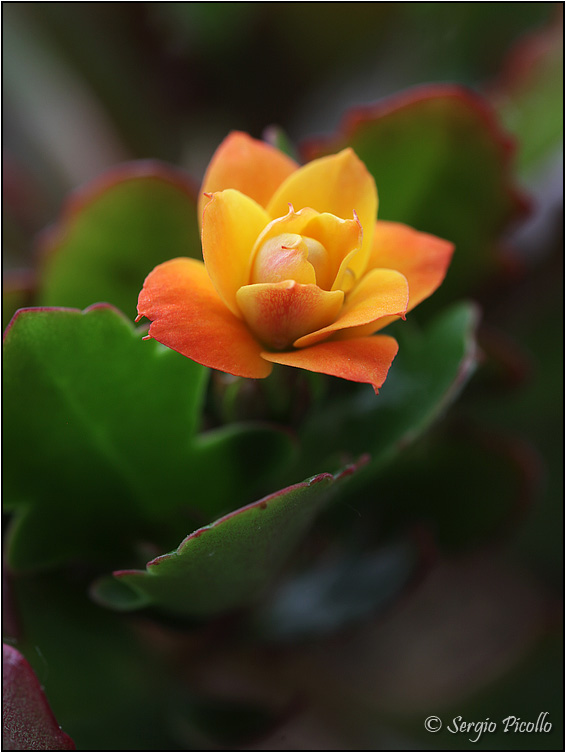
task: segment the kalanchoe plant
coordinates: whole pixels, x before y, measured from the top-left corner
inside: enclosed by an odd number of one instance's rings
[[[11,319],[4,338],[5,509],[10,516],[5,549],[8,629],[7,664],[7,747],[118,749],[207,749],[276,746],[294,723],[316,731],[296,747],[322,749],[328,741],[317,736],[323,719],[339,747],[385,747],[391,729],[423,746],[421,714],[430,690],[439,706],[468,698],[459,673],[414,679],[420,651],[432,664],[449,628],[458,634],[474,693],[489,688],[536,645],[548,621],[548,602],[536,583],[524,577],[518,589],[508,564],[490,552],[470,555],[466,547],[493,541],[536,484],[508,454],[479,446],[471,431],[463,444],[457,430],[469,420],[461,404],[438,426],[478,365],[478,305],[461,300],[501,271],[500,235],[526,207],[512,177],[512,143],[485,100],[459,87],[438,84],[349,113],[335,136],[283,152],[281,133],[262,141],[235,130],[215,151],[200,185],[178,168],[152,161],[131,162],[108,171],[71,197],[55,226],[38,240],[38,262],[32,283],[14,288],[5,303],[23,306]],[[456,542],[464,551],[455,568],[445,562],[426,577],[438,550]],[[478,660],[460,626],[468,622],[490,641]],[[499,593],[511,594],[501,611]]]

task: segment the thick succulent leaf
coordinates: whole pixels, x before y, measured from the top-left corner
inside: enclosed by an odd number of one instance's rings
[[[75,744],[72,739],[61,730],[51,710],[38,680],[31,667],[22,654],[10,645],[3,643],[3,749],[12,751],[23,750],[76,750]]]
[[[380,198],[379,215],[381,219],[402,222],[455,243],[456,249],[446,280],[434,297],[436,303],[469,291],[485,272],[493,269],[496,258],[494,250],[498,237],[523,204],[511,183],[510,170],[511,141],[500,129],[490,107],[476,95],[456,86],[438,85],[418,88],[396,98],[350,112],[337,135],[322,144],[310,143],[303,151],[309,159],[350,145],[375,177]]]
[[[253,603],[279,571],[288,557],[307,532],[316,516],[328,502],[333,486],[351,474],[355,467],[349,467],[336,476],[323,474],[282,490],[236,511],[189,535],[175,551],[161,556],[149,562],[145,571],[127,570],[114,572],[114,577],[122,587],[120,593],[112,579],[104,579],[98,583],[95,591],[97,599],[120,610],[152,605],[170,613],[199,617],[219,613]],[[123,589],[128,589],[134,593],[130,597]]]
[[[179,256],[201,258],[200,243],[196,218],[196,189],[183,173],[163,164],[143,161],[124,165],[106,173],[70,198],[55,226],[41,239],[38,305],[81,307],[104,301],[114,305],[135,319],[137,298],[146,276],[157,264]]]
[[[366,451],[372,459],[357,477],[361,479],[373,475],[382,464],[391,459],[427,429],[457,395],[475,366],[475,346],[474,333],[477,316],[475,308],[468,304],[458,304],[442,313],[422,331],[412,329],[408,323],[399,323],[394,335],[399,342],[399,352],[378,397],[369,390],[358,390],[349,396],[313,413],[302,430],[304,446],[303,454],[313,464],[316,458],[325,459],[326,467],[334,467],[330,460],[338,447],[341,451],[339,456],[334,455],[334,465],[343,461],[345,456],[355,457]]]
[[[131,549],[139,540],[155,543],[158,552],[173,545],[182,533],[210,520],[213,515],[254,498],[261,474],[269,470],[270,462],[279,463],[292,443],[286,435],[268,427],[242,426],[196,438],[208,370],[153,341],[144,341],[132,323],[110,306],[102,305],[85,310],[25,309],[15,317],[5,335],[4,428],[6,443],[5,505],[19,513],[10,533],[9,558],[13,568],[34,567],[92,553],[104,558],[119,550],[123,563],[124,547]],[[243,452],[255,452],[262,463],[262,473],[241,462]],[[232,472],[238,487],[232,489],[228,485]]]
[[[390,603],[407,584],[419,559],[414,544],[404,541],[361,556],[349,556],[332,563],[317,567],[285,582],[276,592],[273,597],[254,617],[254,627],[263,638],[284,642],[310,638],[331,633],[361,620],[369,615],[374,615]]]
[[[191,492],[194,496],[192,503],[208,521],[217,516],[227,513],[272,488],[271,481],[273,469],[285,468],[297,449],[292,436],[274,425],[250,422],[225,426],[196,436],[190,448],[191,458]]]

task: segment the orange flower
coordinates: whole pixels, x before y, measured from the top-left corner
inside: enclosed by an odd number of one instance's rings
[[[397,223],[376,221],[378,199],[374,179],[351,149],[300,166],[273,147],[241,133],[232,133],[221,143],[206,172],[199,200],[204,263],[182,257],[157,266],[147,277],[139,297],[138,314],[152,320],[148,336],[206,366],[252,379],[266,377],[275,362],[373,385],[376,392],[383,383],[398,347],[391,336],[373,334],[429,296],[442,282],[453,251],[452,244]]]

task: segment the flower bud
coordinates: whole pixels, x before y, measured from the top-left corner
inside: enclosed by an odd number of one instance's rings
[[[324,287],[328,261],[328,253],[322,244],[315,239],[291,233],[286,233],[274,237],[266,241],[259,249],[256,255],[252,269],[250,283],[275,283],[290,280],[304,284],[317,284]]]

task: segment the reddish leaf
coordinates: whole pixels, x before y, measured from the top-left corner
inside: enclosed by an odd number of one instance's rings
[[[30,665],[19,651],[4,643],[3,648],[3,744],[4,750],[76,750],[75,744],[72,739],[61,730],[50,708],[39,682]]]

